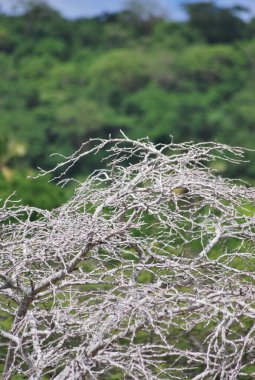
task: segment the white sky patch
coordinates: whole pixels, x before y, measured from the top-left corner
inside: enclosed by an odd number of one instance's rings
[[[84,16],[89,17],[105,12],[115,12],[119,11],[124,7],[125,1],[119,0],[77,0],[69,1],[71,0],[48,0],[48,3],[54,7],[54,8],[59,10],[63,15],[69,18],[75,18]]]
[[[59,11],[63,16],[68,18],[91,17],[106,12],[116,12],[122,10],[127,0],[48,0],[47,3],[55,9]],[[166,10],[167,15],[169,15],[170,19],[180,20],[184,20],[186,17],[185,11],[182,5],[184,3],[192,3],[200,1],[198,0],[158,0],[159,6]],[[216,0],[216,5],[224,7],[230,7],[238,4],[248,8],[251,10],[250,15],[244,14],[244,18],[255,17],[255,0]],[[0,0],[0,11],[11,13],[16,10],[17,11],[24,0]],[[203,0],[208,2],[211,0]]]

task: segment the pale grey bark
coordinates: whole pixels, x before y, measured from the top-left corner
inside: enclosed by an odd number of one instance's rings
[[[2,222],[0,265],[0,316],[14,321],[10,330],[0,329],[0,345],[6,348],[5,368],[2,377],[7,380],[19,372],[31,380],[38,380],[46,376],[54,380],[77,379],[103,379],[115,368],[127,379],[241,379],[249,368],[251,378],[255,377],[254,357],[255,345],[254,305],[255,283],[255,247],[254,187],[219,177],[209,166],[220,158],[234,164],[243,158],[243,150],[215,143],[197,144],[187,143],[156,146],[146,140],[132,141],[125,137],[118,139],[92,141],[93,147],[86,145],[55,168],[65,174],[79,160],[89,154],[105,151],[106,169],[95,172],[83,183],[78,182],[75,194],[66,204],[51,212],[17,205],[8,199],[0,212]]]

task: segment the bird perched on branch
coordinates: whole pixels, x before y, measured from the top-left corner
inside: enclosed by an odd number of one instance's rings
[[[172,193],[176,195],[180,195],[188,193],[189,191],[186,187],[180,186],[178,187],[176,187],[171,190]]]

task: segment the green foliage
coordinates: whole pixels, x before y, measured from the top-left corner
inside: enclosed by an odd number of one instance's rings
[[[142,54],[135,50],[123,50],[116,50],[106,53],[92,64],[88,71],[88,79],[89,93],[99,101],[104,103],[105,101],[114,107],[118,107],[121,101],[127,94],[135,92],[144,87],[149,80],[146,55]]]
[[[238,16],[237,11],[237,7],[229,8],[223,8],[216,5],[212,2],[200,2],[196,3],[190,4],[185,4],[185,7],[188,13],[190,20],[190,24],[202,34],[208,42],[213,43],[230,43],[245,36],[246,27],[245,26],[245,22],[241,20]]]
[[[245,77],[245,58],[241,50],[232,46],[216,45],[212,46],[197,45],[185,49],[182,54],[180,54],[176,63],[177,67],[176,68],[177,74],[180,78],[179,82],[184,84],[188,89],[192,89],[193,86],[200,91],[212,91],[216,85],[218,88],[218,93],[225,90],[232,94],[242,84]]]
[[[26,204],[44,209],[51,209],[55,207],[60,206],[67,198],[68,192],[54,184],[49,182],[49,178],[42,177],[37,179],[31,179],[27,178],[27,171],[14,171],[9,178],[7,178],[0,174],[0,184],[1,204],[9,195],[14,194],[12,198],[14,200],[21,200],[23,204]]]

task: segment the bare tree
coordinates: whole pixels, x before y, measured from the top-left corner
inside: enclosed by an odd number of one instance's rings
[[[125,137],[118,139],[92,141],[93,146],[85,144],[80,150],[57,166],[64,173],[86,154],[105,153],[105,169],[96,171],[83,183],[77,182],[76,192],[66,204],[50,212],[22,206],[8,199],[0,212],[2,222],[1,235],[0,302],[1,318],[11,322],[12,328],[0,330],[4,380],[11,379],[14,374],[22,374],[25,379],[108,379],[113,373],[121,379],[244,379],[255,378],[255,247],[254,189],[241,183],[219,177],[210,167],[213,162],[220,159],[237,164],[243,157],[243,150],[215,143],[154,145],[147,140],[133,141]]]

